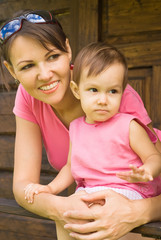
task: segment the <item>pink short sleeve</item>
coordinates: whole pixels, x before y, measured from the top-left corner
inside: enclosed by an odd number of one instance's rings
[[[25,90],[20,84],[17,91],[15,102],[15,105],[13,109],[13,113],[17,116],[29,121],[33,122],[37,124],[37,122],[34,116],[32,106],[32,98]]]
[[[150,124],[151,122],[151,120],[146,110],[142,100],[138,93],[128,84],[124,91],[122,98],[121,104],[120,107],[120,112],[122,113],[126,113],[134,115],[136,117],[142,122],[146,125]]]

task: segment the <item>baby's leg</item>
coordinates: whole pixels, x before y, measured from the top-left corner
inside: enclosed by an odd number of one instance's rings
[[[56,225],[57,239],[58,240],[72,240],[76,239],[69,236],[69,232],[68,231],[64,229],[64,224],[59,221],[55,221]]]

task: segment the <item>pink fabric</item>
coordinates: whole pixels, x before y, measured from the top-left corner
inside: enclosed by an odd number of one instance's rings
[[[39,125],[41,131],[44,144],[47,154],[49,162],[52,166],[54,168],[58,170],[60,170],[65,164],[67,160],[68,153],[69,147],[69,135],[68,130],[57,117],[53,111],[50,105],[44,103],[36,99],[35,99],[28,94],[21,85],[20,85],[17,92],[14,110],[13,111],[16,115],[24,119],[32,122]]]
[[[127,85],[124,91],[121,102],[120,108],[120,112],[125,113],[131,114],[135,116],[143,123],[146,125],[150,124],[152,122],[144,106],[144,104],[141,98],[137,92],[128,84]],[[157,135],[161,142],[161,130],[154,128],[155,131]]]
[[[161,192],[161,178],[157,177],[154,181],[146,183],[141,183],[133,184],[116,177],[116,172],[121,171],[125,171],[129,170],[129,164],[134,164],[138,166],[142,166],[142,162],[138,155],[134,153],[130,147],[129,142],[129,125],[131,120],[134,119],[134,116],[127,114],[119,113],[109,120],[108,121],[96,124],[89,124],[84,121],[84,117],[82,117],[73,121],[70,126],[70,137],[72,145],[71,160],[71,165],[72,173],[79,187],[88,187],[103,186],[121,188],[138,191],[143,197],[149,197],[157,195]],[[144,127],[152,141],[155,143],[157,140],[156,136],[150,131],[150,129],[145,126]]]
[[[39,125],[41,130],[44,143],[49,161],[53,168],[59,170],[66,164],[69,147],[69,135],[68,130],[61,122],[54,113],[50,105],[44,103],[30,96],[20,84],[17,92],[14,109],[13,111],[15,115],[19,116],[19,117],[32,122]],[[128,85],[125,90],[123,94],[123,98],[120,109],[122,111],[120,112],[131,113],[131,109],[140,120],[140,118],[146,124],[152,121],[147,117],[147,113],[144,107],[143,103],[138,95],[133,88]],[[138,115],[137,113],[138,110]]]
[[[138,93],[128,84],[127,85],[125,89],[123,94],[121,103],[120,108],[120,112],[124,113],[128,113],[133,115],[135,116],[142,122],[146,125],[147,125],[152,122],[151,121],[150,117],[149,117],[147,112],[145,108],[142,100]]]

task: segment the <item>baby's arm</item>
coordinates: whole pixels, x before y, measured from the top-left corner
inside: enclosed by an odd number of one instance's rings
[[[151,141],[147,133],[143,127],[140,124],[133,120],[130,124],[130,137],[129,135],[130,141],[130,145],[133,150],[141,159],[143,163],[143,165],[137,168],[136,166],[132,165],[130,165],[131,171],[117,173],[117,176],[120,178],[130,182],[138,182],[142,181],[144,182],[153,180],[154,177],[158,176],[161,172],[161,155],[157,150],[153,143]]]
[[[71,143],[70,146],[68,157],[68,160],[66,164],[61,170],[52,182],[51,181],[48,185],[44,185],[31,183],[26,186],[24,190],[25,192],[25,198],[28,202],[29,203],[33,203],[35,193],[36,194],[38,194],[44,192],[46,193],[57,194],[64,190],[74,182],[74,179],[71,173]]]

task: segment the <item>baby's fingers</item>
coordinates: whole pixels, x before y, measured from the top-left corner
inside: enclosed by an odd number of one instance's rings
[[[24,190],[25,192],[25,198],[28,202],[29,203],[33,203],[34,197],[35,193],[36,195],[37,190],[39,187],[39,185],[38,184],[34,184],[30,183],[32,184],[27,185]]]
[[[144,169],[143,169],[140,167],[138,167],[134,165],[130,164],[129,166],[131,169],[133,173],[137,173],[141,174],[144,173]]]
[[[28,202],[29,203],[33,203],[33,198],[34,194],[33,185],[35,184],[31,184],[24,189],[25,193],[25,198]]]
[[[129,182],[131,179],[131,171],[128,171],[124,172],[119,172],[115,175],[121,179]]]

